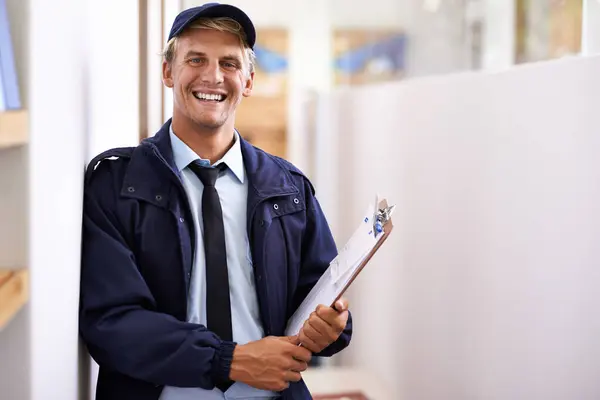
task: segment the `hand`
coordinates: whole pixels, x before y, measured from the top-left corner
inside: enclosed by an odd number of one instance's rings
[[[242,382],[259,389],[274,391],[281,391],[289,388],[289,382],[298,382],[301,378],[300,372],[305,371],[312,356],[309,350],[299,346],[300,343],[297,336],[289,337],[275,337],[271,336],[243,345],[237,345],[234,350],[230,374],[230,380]]]
[[[337,340],[345,328],[348,320],[348,301],[344,299],[340,299],[335,304],[335,308],[319,305],[304,324],[298,336],[302,345],[313,353],[319,353],[331,344]]]

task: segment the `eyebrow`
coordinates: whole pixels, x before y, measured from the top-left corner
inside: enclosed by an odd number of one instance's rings
[[[207,57],[206,53],[199,51],[191,50],[186,53],[185,58],[194,57]],[[241,60],[239,56],[231,54],[220,57],[220,59],[230,61],[234,61],[241,64]]]
[[[206,54],[202,52],[190,50],[185,54],[185,58],[188,58],[194,56],[206,56]]]

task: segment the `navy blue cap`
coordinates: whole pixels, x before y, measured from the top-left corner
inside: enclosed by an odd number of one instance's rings
[[[202,17],[207,18],[228,17],[238,22],[244,30],[249,47],[253,49],[256,39],[256,33],[254,25],[248,15],[238,8],[232,5],[216,3],[209,3],[184,10],[178,14],[174,21],[167,41],[177,36],[186,28],[197,19]]]

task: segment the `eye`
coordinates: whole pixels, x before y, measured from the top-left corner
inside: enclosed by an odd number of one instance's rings
[[[192,58],[188,60],[190,61],[189,62],[193,64],[198,64],[202,61],[201,58]]]
[[[228,69],[237,69],[237,64],[236,64],[233,62],[224,62],[223,61],[222,66]]]

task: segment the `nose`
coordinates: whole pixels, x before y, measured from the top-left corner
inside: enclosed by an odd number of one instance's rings
[[[204,68],[202,68],[202,73],[201,78],[203,83],[213,85],[217,85],[223,83],[223,75],[219,63],[216,61],[212,61],[205,64]]]

